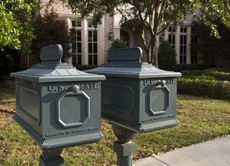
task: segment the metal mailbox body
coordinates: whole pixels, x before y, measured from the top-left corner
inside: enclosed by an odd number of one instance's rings
[[[177,77],[181,75],[179,72],[164,71],[156,68],[153,65],[141,62],[142,50],[139,48],[131,48],[127,49],[114,49],[109,52],[108,63],[97,68],[86,71],[92,73],[102,74],[106,76],[106,80],[102,84],[102,117],[119,126],[138,132],[146,132],[175,126],[178,122],[176,118],[176,106],[177,84]]]
[[[100,105],[101,97],[101,81],[105,79],[105,77],[100,75],[90,74],[76,70],[76,68],[69,64],[61,63],[62,49],[60,45],[53,46],[42,48],[40,56],[42,62],[25,71],[10,74],[16,78],[16,112],[15,119],[36,141],[42,149],[48,149],[59,148],[98,141],[101,137],[100,132],[101,104]]]

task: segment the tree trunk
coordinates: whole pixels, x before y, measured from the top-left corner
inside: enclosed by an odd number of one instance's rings
[[[151,45],[151,63],[155,65],[157,68],[158,66],[158,62],[157,47],[157,35],[153,35],[153,39]]]

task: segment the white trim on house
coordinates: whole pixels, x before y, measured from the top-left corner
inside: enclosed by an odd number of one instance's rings
[[[105,34],[105,21],[104,16],[101,21],[103,23],[99,25],[95,28],[96,27],[88,27],[88,21],[93,18],[91,17],[90,17],[82,19],[81,18],[79,15],[73,14],[68,14],[58,13],[59,18],[60,20],[64,20],[66,21],[69,28],[69,29],[74,28],[77,30],[81,30],[81,57],[81,65],[88,65],[91,59],[89,58],[89,54],[92,55],[93,56],[97,56],[97,60],[92,64],[96,64],[99,65],[105,63],[105,42],[104,38]],[[97,52],[95,53],[89,53],[89,31],[96,31],[97,37],[96,35],[97,42],[96,40],[97,48]],[[81,20],[81,27],[72,27],[72,22],[77,20]],[[66,62],[74,64],[78,64],[79,63],[72,61],[76,58],[71,57],[74,55],[72,54],[73,55],[67,58],[69,59],[66,59]],[[71,54],[73,49],[70,49],[70,54]],[[119,30],[116,30],[116,34],[118,31]]]

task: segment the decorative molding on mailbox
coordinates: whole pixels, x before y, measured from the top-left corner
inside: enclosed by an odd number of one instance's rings
[[[85,92],[80,90],[79,86],[75,85],[69,88],[61,94],[57,101],[58,121],[64,128],[76,127],[81,126],[90,118],[90,98]],[[62,104],[66,107],[63,111]],[[69,106],[68,104],[67,101],[70,102],[71,102]],[[69,99],[65,101],[65,98],[67,98]],[[80,108],[76,108],[79,106],[80,106]],[[72,107],[70,107],[71,104]],[[67,119],[69,119],[68,120],[64,120]],[[71,118],[71,121],[68,121],[70,120]]]
[[[16,101],[16,105],[26,116],[34,121],[39,125],[41,120],[40,102],[36,102],[39,101],[40,101],[40,94],[37,92],[33,90],[20,86],[18,86],[16,90],[16,93],[17,97],[15,98],[19,99]]]
[[[160,80],[155,83],[149,92],[148,101],[149,106],[149,110],[152,115],[157,115],[164,114],[167,109],[168,109],[169,105],[169,95],[170,91],[167,87],[166,85],[166,81],[164,80]]]
[[[135,93],[133,89],[131,87],[123,85],[120,85],[108,83],[103,83],[102,96],[102,104],[103,106],[108,108],[112,111],[120,112],[122,113],[129,114],[133,112],[134,110],[134,97]]]

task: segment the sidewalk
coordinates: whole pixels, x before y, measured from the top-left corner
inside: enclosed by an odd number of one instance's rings
[[[171,151],[164,154],[157,155],[143,159],[134,162],[133,166],[230,166],[230,135],[229,135],[222,138],[218,138],[211,141],[209,141],[202,143],[197,144],[182,148]]]

